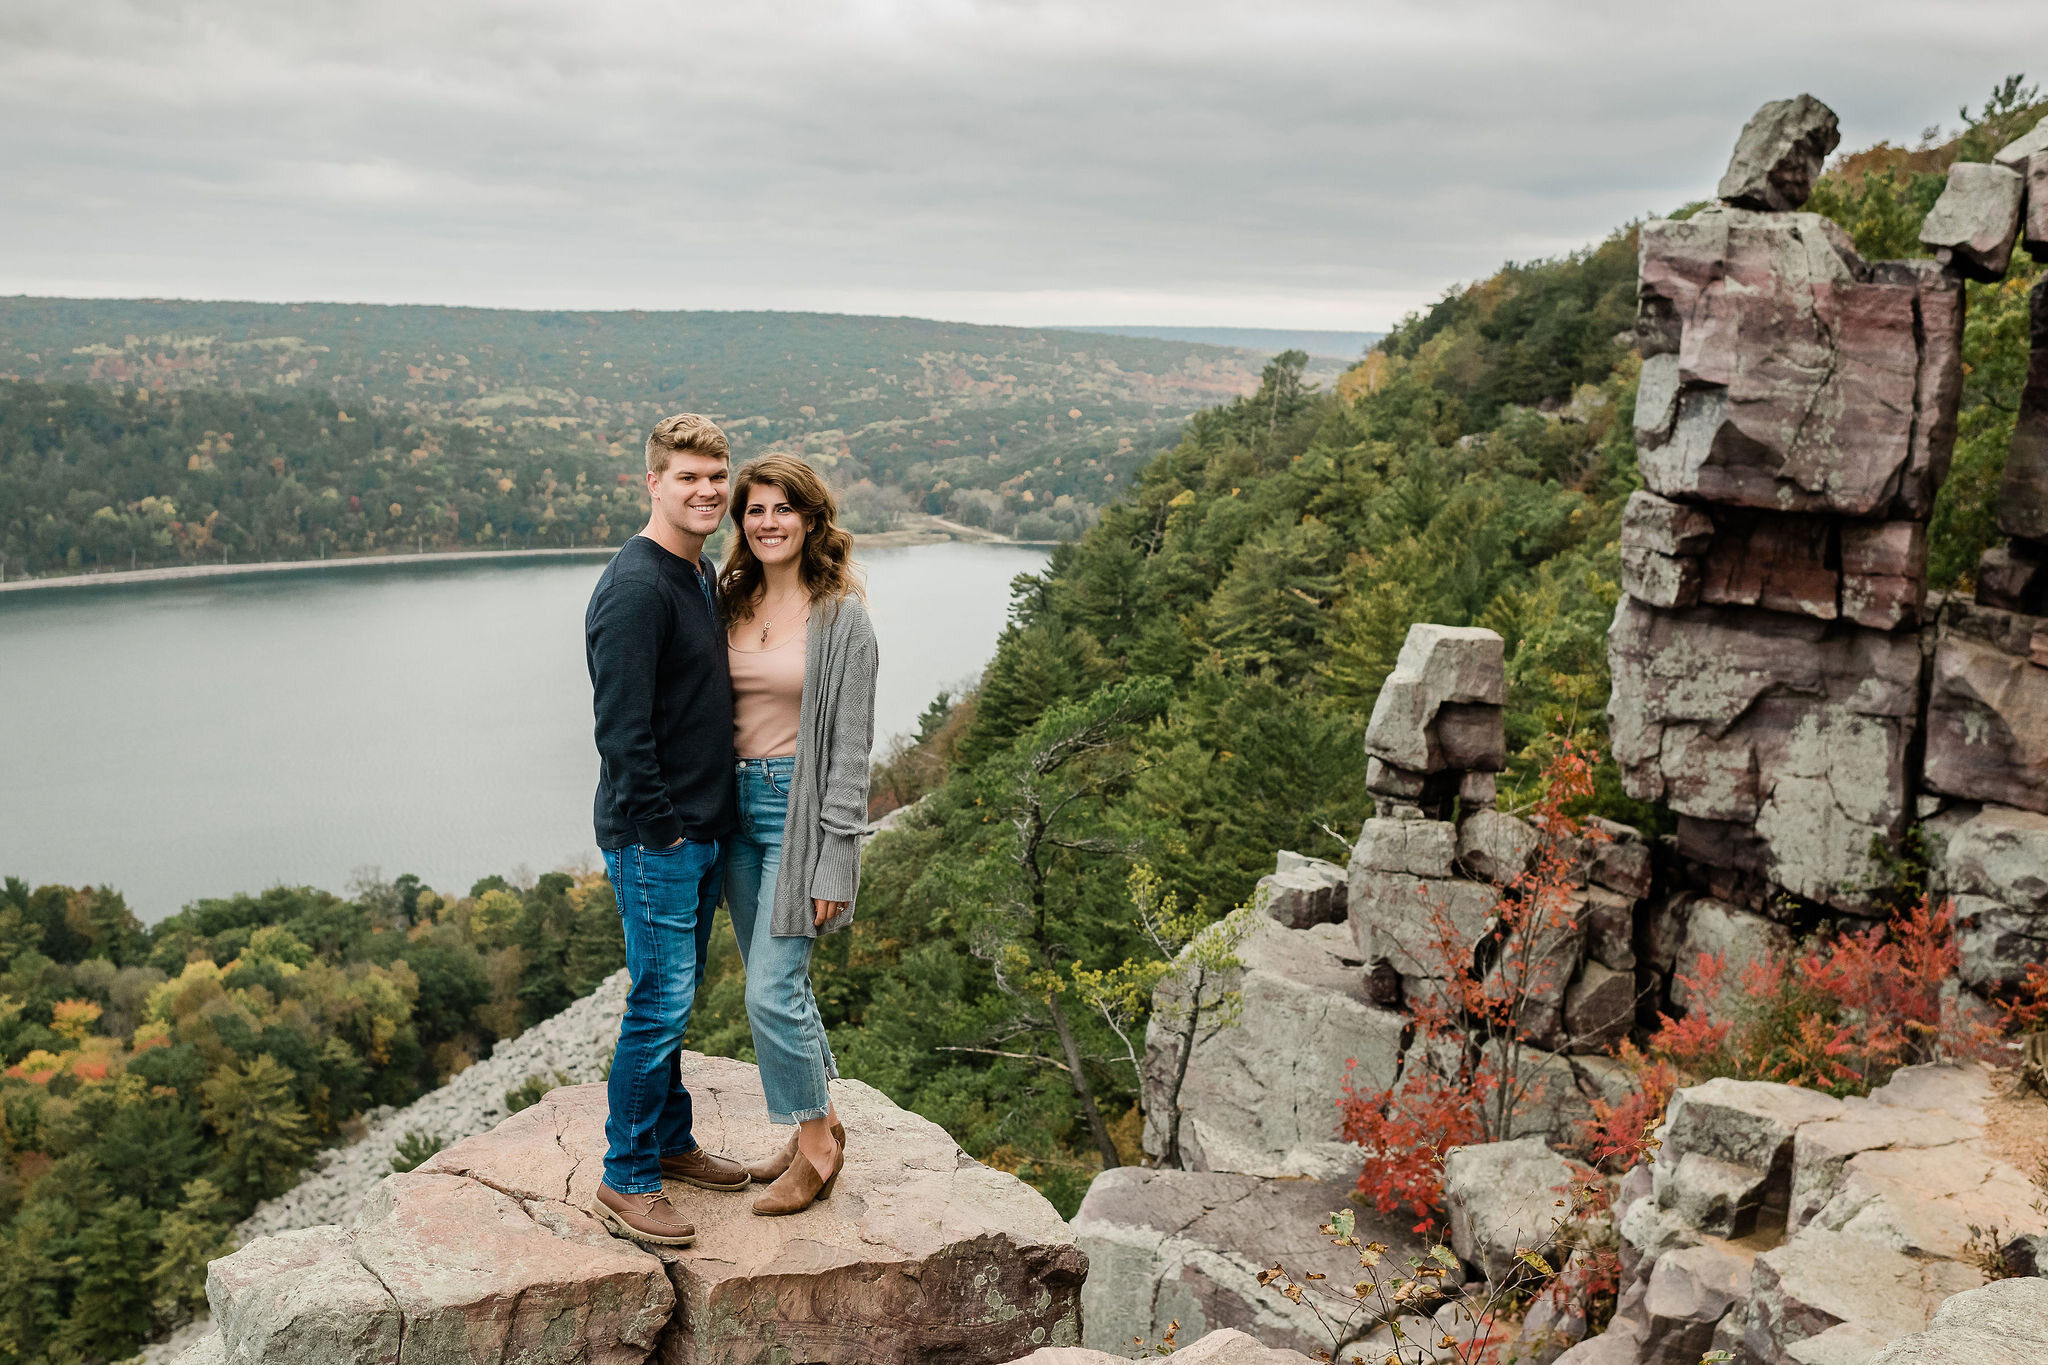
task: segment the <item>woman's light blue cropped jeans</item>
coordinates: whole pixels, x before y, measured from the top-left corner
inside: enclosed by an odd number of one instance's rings
[[[827,1116],[830,1105],[826,1082],[838,1075],[810,982],[810,966],[815,940],[812,936],[777,937],[770,928],[796,758],[742,759],[738,764],[739,829],[728,845],[724,885],[745,973],[745,1002],[770,1120],[777,1124],[792,1124]]]

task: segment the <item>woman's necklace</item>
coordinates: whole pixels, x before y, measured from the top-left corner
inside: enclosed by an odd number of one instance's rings
[[[765,647],[770,631],[776,620],[780,618],[787,609],[790,604],[786,602],[783,606],[778,607],[774,616],[768,617],[762,625],[759,642],[760,646]],[[800,593],[791,601],[807,601],[807,594]],[[767,605],[764,601],[763,605],[764,609]]]

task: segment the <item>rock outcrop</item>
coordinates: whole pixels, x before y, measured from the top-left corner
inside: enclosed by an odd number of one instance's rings
[[[1961,278],[1931,262],[1865,263],[1831,220],[1794,211],[1804,195],[1766,192],[1757,146],[1780,147],[1785,183],[1810,186],[1817,145],[1786,129],[1833,144],[1833,116],[1805,97],[1765,108],[1745,131],[1716,205],[1684,221],[1654,221],[1642,229],[1637,339],[1645,356],[1634,428],[1645,489],[1632,497],[1623,519],[1623,596],[1610,636],[1612,745],[1630,795],[1665,803],[1679,816],[1678,849],[1686,859],[1741,874],[1740,890],[1762,905],[1775,887],[1838,909],[1862,910],[1877,879],[1871,841],[1896,842],[1913,816],[1921,703],[1919,626],[1925,609],[1926,521],[1950,460],[1960,388]],[[1995,255],[1987,240],[2010,200],[1975,193],[1975,171],[1963,174],[1947,204],[1955,251]],[[2007,191],[2015,177],[2001,168],[1984,168]]]
[[[1616,1201],[1624,1273],[1620,1306],[1609,1330],[1566,1351],[1558,1365],[1692,1365],[1706,1349],[1727,1349],[1743,1365],[1862,1365],[1891,1343],[1925,1328],[1945,1301],[1981,1283],[1979,1227],[2027,1232],[2048,1222],[2037,1210],[2043,1192],[1994,1150],[1987,1134],[1988,1112],[1998,1102],[1990,1073],[1979,1066],[1908,1067],[1865,1099],[1842,1100],[1778,1084],[1717,1080],[1676,1093],[1668,1110],[1654,1164],[1631,1171]]]
[[[847,1168],[831,1198],[790,1219],[753,1218],[744,1195],[671,1188],[699,1229],[695,1247],[657,1251],[611,1237],[585,1210],[601,1174],[605,1101],[602,1086],[563,1087],[485,1134],[448,1148],[414,1172],[386,1177],[350,1222],[258,1239],[210,1267],[208,1289],[217,1333],[186,1358],[195,1362],[531,1360],[709,1365],[713,1362],[906,1362],[933,1359],[1002,1361],[1078,1340],[1085,1259],[1049,1203],[1020,1181],[967,1159],[941,1129],[857,1082],[838,1082],[834,1095],[849,1132]],[[753,1159],[776,1147],[753,1066],[694,1055],[685,1060],[700,1139],[713,1148]]]
[[[1159,1160],[1176,1144],[1169,1127],[1178,1116],[1177,1148],[1182,1169],[1335,1180],[1355,1179],[1359,1164],[1357,1148],[1338,1140],[1338,1103],[1348,1071],[1361,1089],[1382,1089],[1395,1081],[1406,1019],[1371,1003],[1361,958],[1344,927],[1326,924],[1295,930],[1253,915],[1235,952],[1240,964],[1210,989],[1238,994],[1235,1021],[1222,1026],[1193,1020],[1193,1052],[1185,1061],[1187,981],[1173,977],[1163,984],[1147,1035],[1144,1099],[1146,1151]]]
[[[1502,717],[1505,683],[1503,640],[1490,630],[1419,623],[1411,626],[1395,665],[1377,697],[1366,735],[1366,787],[1383,806],[1441,814],[1453,799],[1468,807],[1491,806],[1494,798],[1494,775],[1505,766],[1506,750]]]
[[[1937,261],[1864,262],[1832,221],[1796,211],[1811,176],[1834,122],[1806,97],[1766,106],[1745,130],[1714,208],[1642,228],[1637,336],[1644,358],[1634,429],[1645,490],[1632,496],[1622,524],[1623,595],[1610,636],[1613,750],[1630,795],[1665,803],[1677,816],[1677,853],[1706,874],[1716,895],[1764,911],[1789,892],[1797,904],[1867,914],[1883,877],[1871,854],[1948,800],[2048,813],[2048,550],[2048,282],[2032,296],[2033,365],[1996,510],[2010,542],[1987,552],[1977,574],[1977,602],[1928,603],[1926,521],[1951,459],[1960,393],[1964,279],[1997,279],[2048,206],[2048,124],[2036,128],[1985,163],[1957,163],[1921,234]]]
[[[1267,1179],[1243,1175],[1129,1168],[1105,1171],[1095,1179],[1074,1220],[1074,1233],[1090,1267],[1082,1299],[1085,1346],[1108,1351],[1129,1351],[1137,1338],[1155,1344],[1175,1320],[1186,1337],[1223,1325],[1250,1331],[1265,1343],[1311,1354],[1332,1346],[1309,1311],[1258,1285],[1259,1272],[1281,1262],[1294,1274],[1319,1273],[1346,1284],[1357,1278],[1357,1257],[1317,1232],[1334,1211],[1350,1208],[1351,1183]],[[1395,1225],[1377,1226],[1360,1236],[1375,1237],[1407,1256],[1421,1249]]]

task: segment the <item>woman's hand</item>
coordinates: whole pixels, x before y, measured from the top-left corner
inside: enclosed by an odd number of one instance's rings
[[[813,897],[814,911],[814,927],[822,928],[828,921],[845,910],[847,902],[827,900]]]

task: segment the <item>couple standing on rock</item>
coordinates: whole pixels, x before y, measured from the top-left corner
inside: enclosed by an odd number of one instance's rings
[[[651,518],[604,569],[586,612],[586,643],[601,768],[595,803],[596,833],[623,922],[631,987],[609,1078],[603,1181],[590,1209],[614,1234],[661,1245],[688,1246],[695,1231],[666,1197],[664,1178],[720,1192],[766,1183],[755,1214],[791,1214],[828,1195],[842,1167],[845,1138],[826,1087],[837,1072],[808,976],[816,936],[851,923],[866,818],[877,650],[833,495],[816,473],[797,458],[771,454],[731,473],[727,438],[709,418],[682,413],[659,422],[645,444]],[[681,1080],[680,1052],[722,889],[746,972],[745,1001],[770,1121],[796,1128],[781,1153],[749,1166],[702,1149],[692,1134],[691,1096]],[[712,571],[702,553],[730,507],[736,533],[722,570]]]

